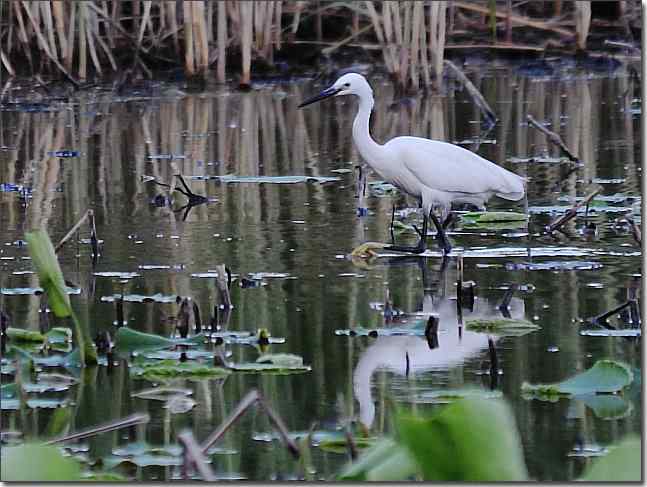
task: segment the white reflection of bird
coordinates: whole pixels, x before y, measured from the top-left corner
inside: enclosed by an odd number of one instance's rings
[[[437,346],[431,350],[427,339],[416,336],[380,336],[367,348],[361,354],[353,374],[353,384],[354,394],[359,403],[360,410],[359,417],[361,423],[369,429],[372,425],[375,414],[375,406],[372,395],[371,384],[373,374],[378,370],[387,370],[400,376],[409,376],[433,370],[445,370],[462,364],[488,349],[488,337],[496,341],[498,337],[478,332],[463,330],[462,335],[458,334],[458,320],[455,300],[441,298],[435,305],[429,300],[424,301],[422,315],[434,314],[438,316],[440,325]],[[467,315],[470,319],[478,318],[487,319],[501,316],[498,308],[487,300],[476,300],[474,310]],[[509,315],[515,319],[523,319],[525,312],[524,300],[513,297],[509,304]]]
[[[451,247],[441,222],[433,212],[434,207],[440,207],[442,220],[449,214],[452,202],[481,206],[494,195],[513,201],[522,199],[525,193],[524,179],[464,148],[445,142],[410,136],[397,137],[382,145],[375,142],[369,133],[369,121],[374,102],[372,87],[361,74],[349,73],[340,77],[334,84],[317,95],[302,102],[299,108],[332,96],[355,95],[359,97],[359,109],[354,121],[352,131],[354,143],[365,161],[385,180],[418,200],[424,212],[422,229],[417,247],[391,246],[390,250],[418,253],[425,252],[428,217],[432,220],[436,228],[439,242],[445,253],[450,253]]]

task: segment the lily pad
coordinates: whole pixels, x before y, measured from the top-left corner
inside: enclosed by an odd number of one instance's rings
[[[277,363],[266,362],[262,363],[236,363],[228,365],[230,369],[237,372],[254,373],[267,373],[280,375],[309,372],[311,367],[303,365],[301,360],[301,364]],[[279,355],[290,355],[288,354],[276,354]],[[287,362],[294,359],[290,359],[285,361]],[[278,360],[281,362],[282,358]]]
[[[609,394],[589,394],[581,396],[576,396],[576,399],[580,400],[593,411],[596,417],[606,420],[615,420],[624,418],[629,416],[633,411],[632,403],[621,396]]]
[[[528,321],[509,318],[494,318],[490,319],[480,318],[465,319],[465,326],[467,330],[478,332],[485,332],[499,334],[513,335],[524,334],[541,328],[540,326]]]
[[[257,364],[270,364],[281,367],[293,368],[296,367],[303,367],[303,359],[301,356],[293,354],[283,353],[281,354],[264,354],[258,357],[256,361]]]
[[[514,222],[525,222],[529,219],[528,214],[512,212],[468,212],[460,214],[461,218],[482,224],[487,223]]]
[[[150,363],[145,363],[137,365],[133,365],[130,370],[135,376],[143,378],[152,382],[165,382],[177,378],[191,379],[196,380],[221,377],[227,376],[230,372],[226,369],[196,362],[178,362],[174,360],[163,360]]]
[[[466,398],[483,399],[493,399],[503,397],[502,391],[497,390],[475,389],[443,390],[426,391],[418,395],[415,400],[416,403],[447,404],[457,400]]]
[[[630,385],[633,380],[633,374],[630,368],[623,363],[611,360],[599,360],[588,370],[562,382],[551,384],[539,384],[533,385],[525,382],[522,386],[522,393],[528,397],[544,400],[549,400],[564,396],[604,393],[615,393]]]
[[[202,333],[186,339],[172,339],[157,335],[137,331],[127,327],[120,327],[115,335],[115,350],[119,353],[127,353],[135,351],[155,350],[175,346],[181,344],[187,345],[204,343],[205,338]]]
[[[607,337],[641,337],[641,328],[625,328],[623,329],[584,329],[580,331],[580,335],[584,336]]]
[[[67,343],[71,341],[72,337],[71,329],[62,327],[56,327],[51,329],[48,333],[44,335],[38,331],[21,329],[13,327],[9,327],[6,331],[8,337],[11,342],[18,343],[24,342],[41,343],[45,342],[46,340],[51,343]]]

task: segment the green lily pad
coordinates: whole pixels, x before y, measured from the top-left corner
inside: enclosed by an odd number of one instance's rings
[[[257,364],[270,364],[281,367],[292,368],[299,368],[303,367],[303,358],[299,355],[284,353],[279,354],[264,354],[258,357],[256,361]]]
[[[9,327],[6,331],[9,341],[16,343],[26,342],[41,343],[47,341],[53,344],[67,343],[71,341],[72,337],[71,329],[62,327],[54,327],[45,335],[38,331],[21,329],[22,328]]]
[[[590,482],[627,482],[632,481],[636,482],[642,480],[641,470],[642,456],[642,449],[640,437],[631,436],[623,440],[616,446],[611,448],[609,453],[605,456],[595,460],[579,480]]]
[[[180,344],[197,344],[201,343],[206,339],[202,333],[186,339],[172,339],[157,335],[137,331],[127,327],[120,327],[115,335],[115,351],[118,353],[129,353],[135,351],[140,351],[160,349],[174,346]]]
[[[498,334],[502,334],[508,336],[518,336],[540,329],[540,326],[525,320],[521,320],[509,318],[493,318],[489,319],[481,318],[469,318],[465,320],[465,329],[476,332],[484,332]]]
[[[418,403],[446,404],[465,398],[482,399],[493,399],[503,397],[503,393],[498,390],[490,390],[473,388],[475,389],[443,390],[426,391],[417,396],[415,402]]]
[[[549,400],[564,396],[604,393],[615,393],[630,385],[633,380],[633,374],[630,368],[623,363],[611,360],[598,360],[593,367],[571,378],[559,383],[549,384],[539,384],[533,385],[525,382],[522,386],[522,392],[526,397]]]
[[[220,377],[224,377],[230,373],[227,369],[221,367],[217,367],[192,361],[188,362],[178,362],[174,360],[163,360],[154,362],[140,364],[131,366],[131,373],[138,377],[146,379],[152,382],[165,382],[177,378],[191,379],[195,380]]]
[[[297,373],[302,373],[311,371],[311,367],[303,365],[292,365],[268,363],[235,363],[228,365],[230,369],[236,372],[249,373],[265,373],[281,375]]]
[[[576,399],[580,400],[593,411],[596,417],[606,420],[615,420],[624,418],[629,416],[633,411],[632,403],[621,396],[609,394],[589,394],[582,396],[576,396]]]
[[[473,222],[482,224],[487,223],[510,222],[526,222],[529,216],[523,213],[509,212],[467,212],[460,215],[464,220],[472,220]]]

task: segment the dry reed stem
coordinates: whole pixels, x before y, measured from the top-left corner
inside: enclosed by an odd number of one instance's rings
[[[217,9],[217,50],[218,54],[217,63],[217,79],[219,83],[224,83],[226,79],[226,54],[227,32],[227,18],[226,3],[224,2],[218,2]]]
[[[182,2],[184,27],[185,69],[188,76],[195,76],[194,46],[193,39],[193,24],[192,20],[193,10],[191,1]]]
[[[576,29],[576,46],[578,50],[585,50],[591,21],[591,1],[575,1],[575,11],[574,13]]]

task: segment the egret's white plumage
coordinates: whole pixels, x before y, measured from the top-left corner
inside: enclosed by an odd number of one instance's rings
[[[464,148],[445,142],[410,136],[397,137],[382,145],[377,143],[370,135],[369,124],[374,101],[372,88],[361,74],[349,73],[340,77],[331,87],[299,105],[303,106],[332,96],[353,95],[359,97],[359,107],[352,129],[353,140],[363,159],[386,181],[419,200],[424,212],[423,236],[426,232],[427,215],[431,217],[445,243],[445,251],[449,246],[441,226],[431,210],[440,206],[443,219],[451,209],[451,203],[467,203],[482,207],[486,201],[494,195],[510,200],[520,200],[525,194],[524,179]],[[423,238],[417,250],[424,250]]]

